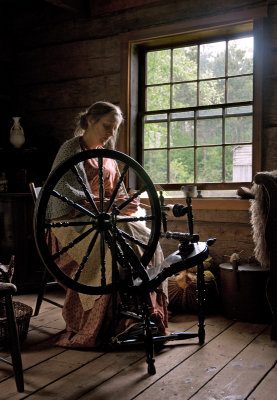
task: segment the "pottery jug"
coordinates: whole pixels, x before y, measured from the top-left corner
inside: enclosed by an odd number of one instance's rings
[[[13,117],[14,123],[10,131],[10,142],[15,148],[19,148],[24,144],[25,140],[24,131],[19,121],[21,117]]]

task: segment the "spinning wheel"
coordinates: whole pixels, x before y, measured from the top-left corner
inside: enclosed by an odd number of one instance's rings
[[[111,282],[107,282],[105,274],[106,270],[107,256],[109,257],[109,251],[114,251],[117,259],[124,271],[131,261],[133,272],[144,281],[148,281],[149,277],[146,269],[155,251],[160,235],[161,214],[159,200],[154,185],[145,171],[136,161],[121,152],[103,149],[85,151],[70,158],[53,170],[42,189],[35,210],[35,234],[36,244],[41,257],[49,271],[56,279],[66,286],[76,291],[87,294],[99,294],[110,293],[112,289]],[[89,256],[93,250],[97,240],[100,240],[101,277],[100,281],[92,286],[81,282],[82,274],[85,269]],[[99,202],[97,206],[89,190],[79,167],[87,159],[94,159],[98,164]],[[85,218],[68,219],[64,218],[57,221],[50,221],[47,216],[47,212],[52,196],[68,205],[70,209],[80,211]],[[46,232],[52,229],[63,230],[65,236],[67,229],[77,228],[78,233],[73,241],[66,244],[57,252],[53,254],[49,248]],[[103,177],[105,172],[104,160],[108,158],[115,161],[120,172],[118,182],[107,204],[104,200],[105,194]],[[59,265],[59,257],[70,249],[83,248],[85,242],[85,251],[78,269],[73,276],[68,275]],[[143,217],[134,217],[123,215],[130,202],[143,193],[147,193],[150,203],[150,212]],[[61,184],[61,178],[65,175],[69,175],[79,186],[88,207],[63,194],[64,189]],[[127,223],[138,221],[150,223],[150,235],[146,244],[133,235],[123,230]],[[121,204],[117,206],[116,197],[125,178],[129,174],[135,179],[138,189]],[[136,257],[131,244],[136,244],[141,250],[140,256]],[[106,244],[109,250],[105,249]]]
[[[199,237],[193,233],[193,222],[190,198],[186,198],[188,206],[178,205],[187,213],[190,233],[163,232],[165,238],[179,240],[179,250],[167,258],[169,266],[157,272],[154,268],[147,269],[156,249],[161,234],[161,220],[166,228],[164,203],[158,197],[153,183],[141,165],[127,155],[114,150],[98,149],[81,152],[68,159],[53,170],[41,190],[35,209],[34,224],[35,238],[38,251],[47,269],[60,283],[73,290],[87,295],[99,295],[111,293],[113,310],[113,331],[114,333],[118,314],[118,293],[120,293],[121,300],[129,295],[139,298],[141,302],[141,309],[137,314],[127,310],[122,304],[120,313],[128,318],[132,318],[143,323],[143,333],[142,338],[118,341],[112,334],[111,344],[122,344],[145,343],[149,373],[154,374],[153,342],[160,342],[198,337],[200,344],[204,342],[205,335],[204,324],[204,271],[203,262],[208,256],[208,248],[216,239],[210,239],[206,242],[199,242]],[[198,265],[197,279],[198,293],[198,332],[179,332],[165,336],[153,336],[147,300],[148,294],[153,291],[168,277],[178,272],[189,268]],[[138,218],[128,214],[128,205],[143,193],[148,196],[150,206],[146,215]],[[88,160],[97,164],[98,173],[96,177],[99,189],[97,198],[91,194],[83,163]],[[107,160],[115,165],[118,170],[116,185],[112,193],[105,197],[105,184]],[[76,266],[75,271],[67,270],[61,259],[68,254],[74,259]],[[49,210],[53,210],[55,202],[64,205],[65,212],[56,218],[50,215]],[[141,237],[138,226],[141,222],[149,225],[149,235]],[[127,194],[124,183],[127,178],[129,183],[133,181],[136,188],[131,196]],[[52,232],[59,243],[58,250],[51,243]],[[69,182],[75,187],[69,189]],[[125,190],[124,198],[120,195]]]

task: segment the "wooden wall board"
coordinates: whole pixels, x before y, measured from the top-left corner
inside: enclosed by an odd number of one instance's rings
[[[44,0],[55,6],[59,7],[64,8],[73,12],[81,12],[84,8],[84,0]]]
[[[174,3],[166,1],[138,8],[123,10],[119,13],[113,13],[108,16],[89,18],[74,16],[57,8],[56,16],[53,11],[53,7],[48,7],[41,8],[40,4],[33,8],[33,12],[20,10],[20,14],[13,13],[14,26],[16,29],[17,34],[16,38],[18,46],[22,48],[32,48],[60,42],[79,41],[117,35],[135,30],[161,26],[159,31],[163,32],[164,25],[171,24],[181,23],[185,25],[186,23],[200,18],[204,23],[206,18],[210,17],[218,20],[222,16],[241,14],[243,17],[244,13],[251,15],[252,10],[259,9],[259,14],[261,17],[265,15],[267,4],[266,0],[254,1],[256,0],[247,0],[243,1],[233,0],[224,3],[213,0],[200,0],[185,2],[182,0],[176,0]],[[50,23],[52,29],[48,29]]]
[[[119,11],[126,9],[137,7],[146,6],[153,3],[159,3],[159,5],[164,1],[160,0],[89,0],[90,6],[90,12],[91,16],[102,15],[107,13],[111,13]]]
[[[211,238],[216,238],[216,242],[209,250],[215,264],[217,265],[228,260],[226,256],[230,256],[235,252],[242,252],[240,257],[246,261],[253,256],[253,249],[254,247],[251,228],[249,221],[239,222],[237,219],[232,222],[226,211],[226,220],[230,222],[225,222],[223,214],[220,215],[220,219],[216,217],[216,213],[210,213],[206,212],[205,218],[201,219],[196,217],[194,221],[194,233],[198,233],[201,241],[205,241]],[[171,239],[161,239],[160,241],[165,257],[177,250],[179,242]],[[188,232],[187,224],[185,220],[176,219],[175,221],[168,221],[168,230],[175,232]]]
[[[275,116],[276,120],[274,123],[276,126],[269,127],[265,129],[265,136],[263,141],[264,146],[267,150],[264,154],[263,162],[263,166],[262,170],[265,171],[269,171],[277,168],[277,156],[276,158],[277,150],[277,119]]]
[[[18,71],[15,77],[15,81],[20,85],[31,85],[37,83],[47,83],[79,79],[81,78],[86,79],[99,76],[119,73],[120,69],[120,60],[119,56],[120,48],[119,37],[108,37],[96,40],[88,40],[60,43],[21,52],[18,55]]]
[[[91,98],[106,99],[108,93],[111,102],[117,102],[120,95],[120,75],[116,74],[85,79],[77,79],[63,82],[42,84],[30,86],[27,95],[21,86],[20,90],[17,93],[19,104],[25,97],[26,105],[28,105],[29,112],[41,110],[62,109],[73,108],[78,107],[82,104],[91,105]]]

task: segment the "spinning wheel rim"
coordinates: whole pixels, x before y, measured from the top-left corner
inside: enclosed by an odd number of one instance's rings
[[[60,282],[75,291],[86,294],[103,294],[112,292],[112,284],[107,284],[104,286],[90,286],[73,280],[68,276],[62,272],[55,262],[50,254],[46,241],[45,235],[46,213],[48,202],[56,185],[66,172],[70,170],[72,166],[74,166],[90,158],[111,158],[116,161],[120,161],[135,171],[138,177],[146,184],[152,215],[150,234],[148,245],[140,259],[140,263],[146,268],[150,261],[154,253],[159,240],[160,234],[161,213],[159,199],[155,188],[149,176],[139,163],[125,154],[115,150],[101,149],[95,149],[81,152],[69,158],[55,168],[50,174],[40,192],[38,200],[36,203],[34,217],[34,228],[36,245],[41,258],[49,272]],[[146,272],[141,271],[142,274]]]

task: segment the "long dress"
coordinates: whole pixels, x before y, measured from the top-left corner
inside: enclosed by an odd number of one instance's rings
[[[79,293],[68,288],[66,294],[62,314],[66,324],[66,332],[60,335],[55,343],[60,346],[73,348],[96,347],[102,344],[109,336],[111,329],[112,322],[111,305],[111,295],[92,296]],[[168,327],[168,319],[167,308],[168,302],[166,281],[161,286],[149,294],[148,302],[150,314],[150,318],[156,325],[159,333],[163,335],[169,334]],[[118,173],[113,159],[103,159],[104,183],[104,201],[108,200],[114,190],[117,181]],[[98,165],[95,159],[85,160],[85,169],[92,194],[95,196],[94,199],[97,205],[99,188],[98,177]],[[79,265],[72,253],[68,252],[59,257],[59,264],[62,270],[67,274],[74,272]],[[61,235],[59,230],[52,229],[49,238],[49,245],[53,253],[59,251],[64,245],[61,240],[68,240]],[[165,266],[162,251],[158,243],[154,256],[147,268],[158,265]],[[150,230],[140,222],[132,222],[132,228],[142,237],[148,237]],[[118,327],[118,334],[126,332],[135,323],[131,320],[127,319],[121,321]],[[92,264],[96,274],[101,261],[96,262],[97,256],[95,252]],[[124,193],[119,191],[116,201],[120,197],[124,197]],[[137,245],[134,250],[139,255],[140,250]],[[81,141],[82,148],[85,150],[83,142]]]

